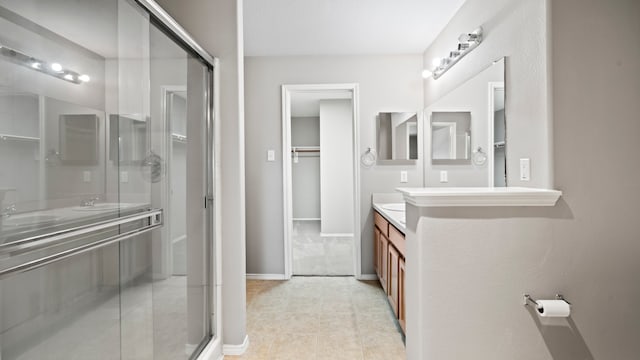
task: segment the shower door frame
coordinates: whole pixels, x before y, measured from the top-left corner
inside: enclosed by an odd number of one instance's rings
[[[345,91],[351,92],[352,110],[352,141],[353,163],[353,182],[354,206],[353,213],[354,219],[353,242],[353,251],[354,267],[353,274],[356,279],[363,279],[361,265],[361,223],[360,200],[360,165],[359,102],[359,85],[355,83],[346,83],[342,84],[318,84],[282,85],[282,127],[283,191],[284,244],[284,269],[283,280],[289,280],[293,275],[293,244],[292,240],[293,230],[292,226],[293,214],[292,176],[291,153],[291,94],[298,92],[322,92]]]

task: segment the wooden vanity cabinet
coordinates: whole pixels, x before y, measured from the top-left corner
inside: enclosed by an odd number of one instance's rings
[[[405,330],[405,306],[404,297],[405,285],[404,281],[405,271],[405,235],[387,221],[382,215],[375,211],[374,214],[374,266],[378,277],[393,310],[404,333]]]
[[[389,281],[388,283],[389,269],[389,265],[388,261],[389,253],[389,241],[385,235],[381,234],[379,238],[380,254],[380,281],[383,288],[385,292],[387,292]]]
[[[404,258],[400,258],[399,262],[398,281],[398,308],[399,306],[398,313],[398,320],[403,332],[406,333],[406,329],[405,328],[406,324],[405,301],[405,262]]]
[[[380,277],[380,257],[379,244],[380,230],[376,227],[374,225],[374,239],[373,237],[374,243],[373,242],[374,252],[374,256],[373,260],[374,268],[379,279]]]
[[[388,251],[388,262],[389,266],[388,273],[388,286],[387,293],[389,301],[396,316],[397,317],[399,313],[399,266],[400,256],[398,252],[394,246],[389,246]]]

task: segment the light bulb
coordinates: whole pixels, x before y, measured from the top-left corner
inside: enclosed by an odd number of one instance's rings
[[[52,63],[50,66],[51,69],[56,72],[61,72],[62,70],[62,65],[58,63]]]
[[[71,74],[66,74],[62,77],[65,77],[63,78],[70,81],[74,81],[74,76]]]
[[[35,69],[41,69],[41,63],[36,61],[35,61],[31,63],[31,67]]]
[[[434,74],[429,70],[426,69],[422,71],[422,77],[426,79],[432,76]]]
[[[89,82],[91,80],[90,76],[86,75],[87,74],[83,74],[79,76],[78,79],[83,82]]]
[[[438,58],[434,58],[432,61],[432,65],[435,67],[440,66],[440,65],[442,61],[442,59]]]

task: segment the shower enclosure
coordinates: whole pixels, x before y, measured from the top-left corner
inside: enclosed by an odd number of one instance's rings
[[[151,0],[0,0],[0,359],[194,359],[215,334],[213,271],[214,251],[214,188],[213,119],[214,59],[202,49]]]

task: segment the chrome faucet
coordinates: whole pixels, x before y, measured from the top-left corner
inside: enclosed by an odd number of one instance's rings
[[[15,204],[12,204],[2,209],[2,212],[0,212],[0,217],[5,217],[3,218],[9,217],[13,214],[17,212],[17,209]]]
[[[82,200],[81,205],[82,206],[94,206],[96,202],[100,200],[100,198],[99,196],[95,196],[90,198]]]

